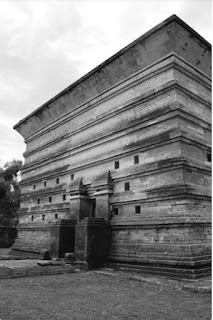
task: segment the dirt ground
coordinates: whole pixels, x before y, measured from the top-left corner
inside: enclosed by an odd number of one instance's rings
[[[211,295],[177,290],[159,285],[112,277],[100,274],[82,273],[76,274],[65,274],[53,276],[43,276],[0,280],[0,320],[85,320],[124,319],[129,320],[133,319],[148,320],[211,320]]]

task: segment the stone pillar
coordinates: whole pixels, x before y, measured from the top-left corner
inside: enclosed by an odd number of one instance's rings
[[[69,252],[74,252],[75,244],[75,229],[76,221],[74,220],[65,220],[63,219],[58,221],[58,222],[51,226],[50,233],[50,248],[49,252],[51,258],[57,257],[61,258],[64,257],[64,254]]]
[[[113,185],[112,180],[110,174],[110,172],[106,172],[101,175],[94,178],[91,185],[94,190],[93,196],[96,198],[96,217],[99,218],[103,218],[108,223],[110,216],[110,198],[113,193]]]
[[[75,226],[75,256],[76,260],[87,263],[89,268],[100,267],[104,265],[107,252],[108,238],[108,229],[107,224],[105,220],[100,218],[90,218],[86,217]]]
[[[89,217],[90,213],[90,201],[88,197],[83,195],[77,194],[79,195],[76,195],[70,196],[70,211],[69,218],[72,219],[73,219],[79,222],[80,221],[85,217]]]
[[[96,218],[102,218],[105,219],[108,223],[109,217],[109,211],[110,213],[109,206],[109,201],[111,194],[112,196],[113,191],[111,190],[105,189],[107,190],[101,190],[94,193],[94,195],[96,198]]]
[[[71,182],[69,187],[70,197],[70,208],[69,219],[71,219],[75,220],[79,222],[80,221],[85,217],[89,217],[90,213],[90,200],[88,196],[87,197],[87,192],[86,188],[83,184],[81,179],[75,179],[77,180]]]

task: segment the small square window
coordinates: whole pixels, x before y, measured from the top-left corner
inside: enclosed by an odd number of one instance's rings
[[[46,180],[44,183],[44,187],[46,187]]]
[[[139,162],[139,156],[137,155],[135,156],[134,157],[134,164],[138,164]]]
[[[113,211],[114,215],[118,215],[118,208],[114,208]]]
[[[140,206],[135,206],[135,214],[140,214],[141,213],[141,209]]]
[[[129,182],[125,182],[124,187],[125,191],[126,191],[130,190],[130,186]]]
[[[211,153],[207,153],[207,161],[209,162],[213,161],[211,159]]]
[[[40,199],[37,199],[37,204],[40,204]]]
[[[49,200],[50,204],[52,201],[52,197],[50,195]]]
[[[55,214],[55,218],[57,221],[58,217],[58,214]]]
[[[67,200],[66,199],[66,194],[64,194],[63,197],[63,201]]]
[[[45,220],[45,215],[42,215],[42,220]]]
[[[56,179],[56,184],[59,184],[59,178]]]
[[[71,180],[74,180],[74,174],[71,174]]]
[[[33,189],[35,190],[36,189],[36,185],[33,185]]]
[[[115,169],[119,169],[119,161],[115,161],[114,165]]]
[[[34,220],[34,216],[32,214],[31,219],[32,222]]]

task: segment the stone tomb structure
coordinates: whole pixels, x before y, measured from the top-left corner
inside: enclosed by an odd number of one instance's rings
[[[22,172],[22,186],[21,206],[19,214],[18,236],[11,253],[23,257],[56,256],[63,257],[66,252],[74,252],[77,260],[86,261],[90,267],[106,264],[119,267],[136,269],[146,273],[161,274],[194,278],[210,273],[211,222],[210,213],[211,128],[210,124],[211,114],[211,45],[197,33],[176,16],[171,16],[84,76],[15,125],[15,129],[24,137],[26,145],[25,162]]]

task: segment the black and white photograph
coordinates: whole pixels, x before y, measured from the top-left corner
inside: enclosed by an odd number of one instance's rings
[[[211,47],[212,37],[212,0],[0,0],[0,320],[212,320],[212,305],[211,250],[212,246],[211,201],[211,157],[212,135],[211,91],[212,63]]]

